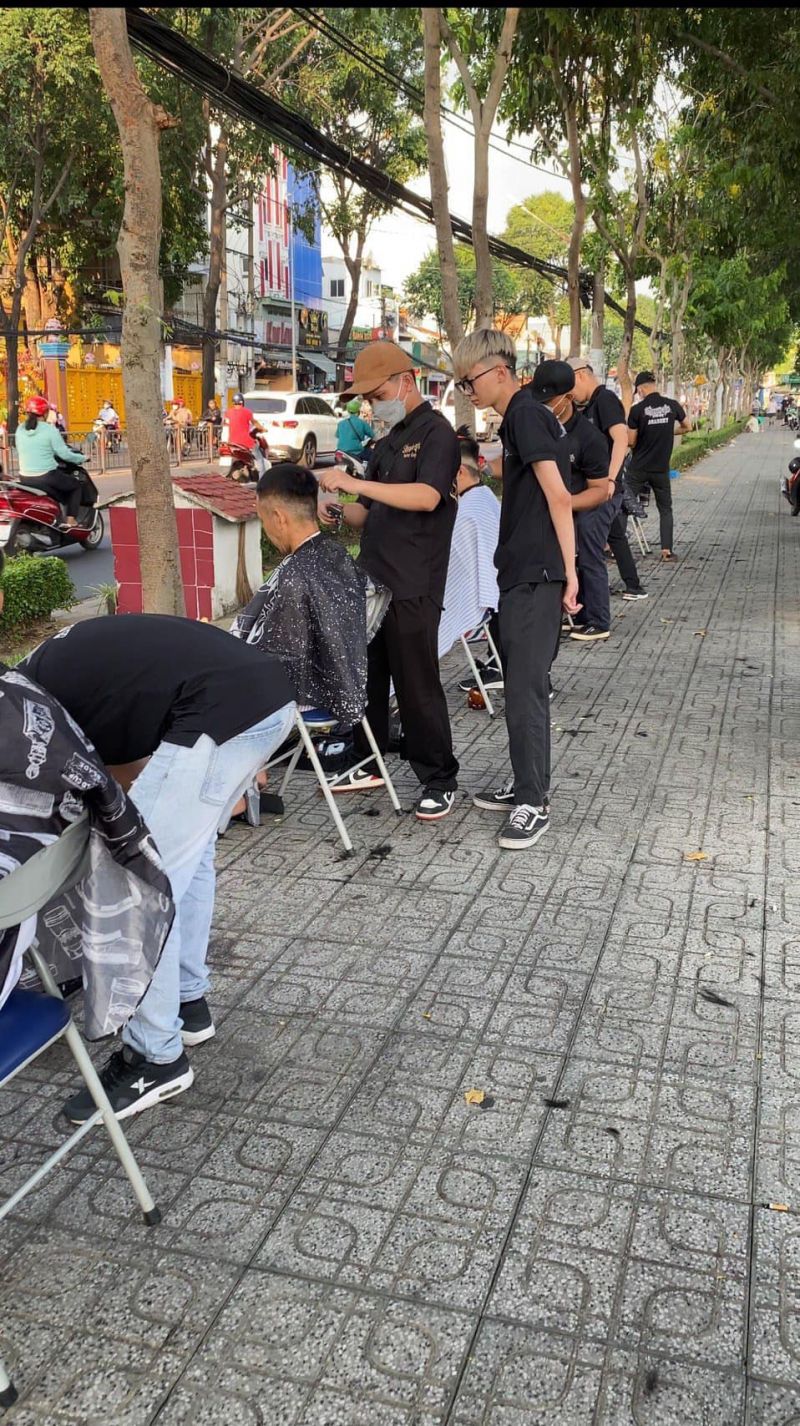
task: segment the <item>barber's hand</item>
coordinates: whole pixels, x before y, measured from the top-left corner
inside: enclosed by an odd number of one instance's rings
[[[335,527],[339,522],[339,517],[330,510],[328,502],[319,499],[317,507],[318,519],[323,526],[330,527]]]
[[[577,574],[573,573],[567,578],[562,599],[562,606],[565,612],[572,616],[576,615],[583,606],[578,602],[578,583]]]
[[[616,480],[609,479],[607,500],[613,499],[617,489]]]
[[[325,492],[331,493],[335,492],[356,493],[360,490],[360,482],[341,468],[335,468],[322,474],[319,480],[320,488]]]

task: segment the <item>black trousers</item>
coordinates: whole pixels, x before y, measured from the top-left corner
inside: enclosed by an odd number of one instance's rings
[[[26,485],[40,490],[49,495],[58,503],[64,506],[67,515],[77,519],[79,514],[81,493],[81,481],[61,466],[39,476],[29,477],[20,476],[20,480]]]
[[[438,636],[441,608],[431,597],[392,601],[381,628],[370,643],[368,653],[367,715],[380,750],[385,751],[388,743],[390,680],[394,685],[403,732],[404,754],[422,785],[438,791],[455,791],[459,766],[454,756],[447,703],[441,682],[438,657]],[[370,750],[362,729],[357,727],[354,739],[358,760],[368,757]]]
[[[627,480],[631,492],[637,495],[645,485],[649,485],[653,491],[660,518],[660,541],[662,550],[672,550],[674,530],[671,483],[669,471],[656,473],[629,473]]]
[[[551,752],[549,673],[559,642],[564,587],[562,583],[550,582],[538,584],[521,584],[500,595],[499,620],[505,687],[505,709],[516,804],[540,807],[550,790]]]

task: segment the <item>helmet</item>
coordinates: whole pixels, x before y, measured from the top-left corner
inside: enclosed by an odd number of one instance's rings
[[[233,397],[233,405],[244,405],[244,398],[242,394],[237,392]]]
[[[35,415],[38,417],[46,417],[50,408],[50,404],[44,396],[36,395],[31,397],[27,400],[25,409],[27,414]]]
[[[347,403],[346,410],[353,415],[358,415],[361,408],[361,403],[360,399],[354,399]]]
[[[185,404],[184,399],[180,397],[174,399],[174,404],[179,407],[183,407]]]

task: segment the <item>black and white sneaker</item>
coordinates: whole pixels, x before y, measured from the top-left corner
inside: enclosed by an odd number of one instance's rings
[[[488,789],[484,792],[473,796],[473,805],[481,810],[507,812],[514,806],[514,780],[512,776],[496,789]]]
[[[181,1002],[179,1012],[183,1024],[181,1033],[184,1046],[196,1046],[214,1037],[215,1033],[215,1026],[206,999],[202,997],[196,1000],[188,1002]]]
[[[512,850],[530,848],[546,833],[550,826],[549,809],[545,806],[538,808],[522,804],[513,808],[498,837],[498,844],[501,848]]]
[[[195,1076],[184,1052],[170,1064],[158,1064],[147,1061],[144,1056],[126,1046],[113,1054],[99,1076],[117,1118],[126,1119],[158,1103],[176,1096],[190,1087]],[[71,1123],[82,1124],[96,1113],[96,1105],[88,1089],[84,1089],[67,1101],[63,1109]]]
[[[641,587],[637,589],[626,589],[622,596],[624,601],[635,601],[646,600],[648,597],[648,591]]]
[[[477,664],[484,689],[489,690],[502,689],[504,685],[503,671],[494,664]],[[468,693],[478,688],[477,680],[468,675],[458,683],[458,687],[460,691]]]
[[[450,813],[454,804],[456,794],[452,791],[446,791],[426,788],[416,805],[415,812],[417,819],[424,821],[440,820]]]
[[[573,630],[569,637],[572,641],[592,642],[607,640],[610,636],[610,630],[602,630],[592,625],[586,625]]]
[[[335,794],[351,793],[379,788],[384,786],[384,780],[376,770],[372,770],[368,767],[350,770],[341,780],[335,782],[335,775],[330,776],[328,780],[331,790]]]

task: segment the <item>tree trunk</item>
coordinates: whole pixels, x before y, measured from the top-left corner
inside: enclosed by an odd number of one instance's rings
[[[212,144],[211,123],[209,119],[207,145],[208,160],[205,168],[210,181],[209,215],[209,261],[208,274],[203,297],[202,377],[202,410],[206,409],[208,403],[215,395],[215,377],[216,339],[208,334],[217,330],[217,309],[225,251],[226,234],[228,134],[225,126],[221,127],[215,153],[212,159]]]
[[[488,238],[489,164],[489,131],[475,129],[474,178],[472,223],[474,252],[476,265],[475,288],[475,328],[492,328],[494,321],[493,278],[493,267]]]
[[[570,314],[570,339],[569,356],[580,356],[582,314],[580,295],[580,258],[586,218],[586,202],[583,190],[582,177],[580,138],[577,112],[574,103],[567,107],[565,116],[569,155],[569,173],[573,203],[573,219],[568,252],[568,279],[567,286]]]
[[[634,335],[637,304],[635,285],[635,269],[631,267],[626,270],[626,301],[621,348],[617,368],[617,377],[621,390],[621,397],[626,413],[630,410],[633,394],[632,380],[630,373],[630,361]]]
[[[347,348],[355,321],[359,299],[360,281],[363,263],[363,256],[366,239],[366,230],[358,231],[355,256],[351,257],[347,245],[347,236],[337,239],[342,250],[351,284],[350,296],[344,320],[338,336],[336,355],[337,379],[343,381]]]
[[[29,254],[25,275],[25,289],[23,297],[23,305],[26,326],[28,330],[37,331],[43,327],[43,318],[40,283],[35,260]]]
[[[593,290],[589,360],[595,374],[599,380],[604,381],[606,368],[604,340],[605,290],[605,262],[601,260],[593,279]]]
[[[431,193],[442,280],[442,307],[446,334],[452,354],[464,335],[459,302],[457,273],[449,209],[449,193],[441,121],[441,37],[439,11],[434,8],[423,8],[425,72],[424,121],[428,153]],[[472,406],[457,390],[455,396],[456,425],[466,424],[474,431],[474,412]]]
[[[683,377],[683,364],[685,347],[683,325],[691,284],[691,274],[687,271],[679,285],[677,281],[673,284],[670,307],[670,315],[672,346],[672,361],[674,393],[679,400]]]
[[[19,390],[19,335],[20,299],[16,292],[12,298],[11,309],[4,324],[4,332],[7,361],[7,375],[6,384],[9,434],[15,434],[18,425],[20,397]]]
[[[89,15],[93,46],[101,77],[112,107],[119,132],[124,166],[125,198],[123,217],[117,244],[123,282],[122,364],[128,437],[136,503],[144,611],[184,615],[185,609],[178,548],[177,528],[167,447],[163,430],[160,379],[161,294],[158,269],[162,211],[159,133],[171,122],[166,114],[150,102],[140,83],[129,46],[124,8],[90,8]]]

